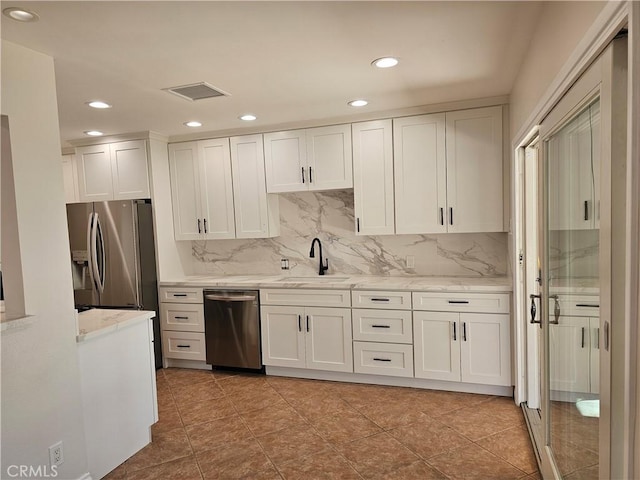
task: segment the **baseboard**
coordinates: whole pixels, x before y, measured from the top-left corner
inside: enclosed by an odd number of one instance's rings
[[[322,380],[369,384],[396,386],[449,391],[513,397],[513,386],[501,386],[442,381],[413,378],[396,377],[377,375],[321,371],[317,370],[267,366],[266,371],[267,375],[291,377]]]
[[[164,368],[187,368],[192,369],[211,370],[212,366],[203,361],[172,359],[164,358],[163,361]]]

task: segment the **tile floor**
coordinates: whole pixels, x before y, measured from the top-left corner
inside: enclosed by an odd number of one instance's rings
[[[157,373],[159,421],[152,429],[153,442],[108,475],[108,480],[177,479],[369,479],[540,479],[532,448],[521,411],[511,399],[483,395],[306,380],[211,371],[164,369]]]

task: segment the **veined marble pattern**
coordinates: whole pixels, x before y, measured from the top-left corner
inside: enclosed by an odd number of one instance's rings
[[[268,239],[198,241],[192,242],[195,274],[238,275],[246,274],[275,275],[281,274],[280,259],[289,258],[290,275],[308,276],[318,274],[318,253],[315,259],[308,258],[312,239],[317,236],[322,242],[324,257],[329,259],[329,273],[357,275],[399,276],[406,275],[437,276],[504,276],[507,272],[507,233],[355,236],[353,190],[338,191],[280,194],[281,236]],[[415,256],[415,268],[406,268],[406,256]]]
[[[599,230],[561,230],[549,232],[550,254],[550,274],[553,279],[598,279],[599,275]]]

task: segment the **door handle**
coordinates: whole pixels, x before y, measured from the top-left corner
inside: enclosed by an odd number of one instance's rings
[[[555,325],[559,324],[559,318],[561,314],[561,309],[558,297],[558,295],[550,295],[549,298],[554,300],[554,321],[549,320],[550,325],[551,324],[555,324]]]
[[[541,326],[541,320],[536,321],[536,317],[537,309],[535,299],[540,299],[541,297],[540,295],[534,294],[530,294],[531,304],[530,310],[531,316],[530,324],[540,324]]]

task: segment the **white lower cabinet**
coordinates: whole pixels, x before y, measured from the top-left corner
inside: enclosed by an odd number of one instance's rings
[[[511,386],[510,325],[510,315],[505,313],[485,313],[414,311],[413,315],[414,337],[415,377],[420,378],[490,385]]]
[[[202,361],[206,360],[204,325],[204,313],[202,288],[182,287],[161,287],[159,291],[160,305],[160,315],[162,342],[163,357],[167,359]]]
[[[352,336],[351,331],[351,310],[347,308],[334,308],[266,305],[261,307],[261,323],[263,363],[269,366],[293,367],[342,372],[353,372]]]
[[[413,345],[403,344],[368,342],[354,341],[354,371],[357,373],[410,377],[414,377],[413,360]]]

